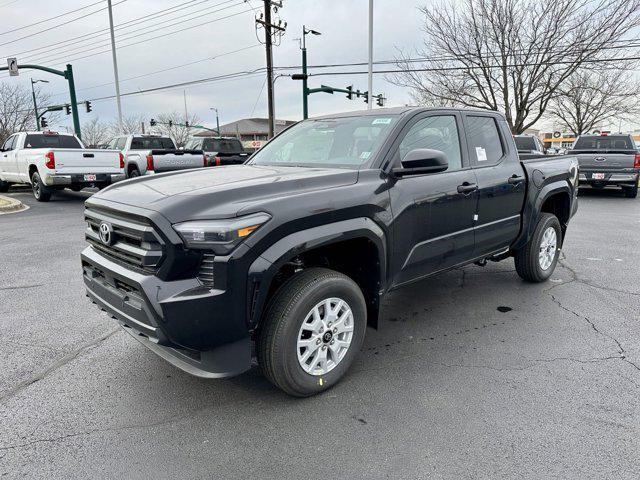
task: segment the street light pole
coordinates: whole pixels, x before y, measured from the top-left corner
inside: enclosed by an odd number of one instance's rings
[[[116,94],[116,98],[118,114],[118,124],[120,133],[122,133],[123,127],[122,111],[121,102],[117,61],[115,41],[112,7],[112,0],[107,0],[108,6],[109,24],[110,28],[111,44],[113,65],[114,75]]]
[[[305,25],[303,25],[302,39],[301,43],[302,59],[302,68],[303,112],[303,119],[308,119],[308,81],[307,60],[306,39],[306,35],[310,33],[314,35],[321,35],[321,33],[317,31],[311,29],[307,29]]]
[[[220,129],[219,118],[218,113],[218,109],[214,107],[211,107],[210,110],[214,110],[216,115],[216,125],[217,129],[216,129],[218,136],[221,136]]]
[[[38,120],[38,114],[36,98],[35,92],[34,85],[38,81],[34,81],[32,77],[31,80],[30,78],[31,82],[32,95],[34,108],[36,127],[39,132],[40,128]]]
[[[373,79],[372,65],[373,63],[373,0],[369,0],[369,20],[368,43],[368,99],[367,108],[368,110],[372,109]]]

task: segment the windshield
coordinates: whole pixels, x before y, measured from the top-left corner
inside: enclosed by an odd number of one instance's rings
[[[36,135],[27,135],[25,143],[25,149],[48,148],[62,148],[81,149],[82,147],[78,140],[74,136],[68,135],[44,134],[40,134]]]
[[[595,136],[579,137],[576,141],[573,147],[573,150],[603,150],[607,151],[620,150],[635,150],[635,146],[633,141],[630,136],[624,135],[626,136]]]
[[[250,163],[258,165],[323,166],[357,168],[366,162],[382,143],[397,120],[397,115],[381,115],[379,116],[368,116],[307,120],[295,125],[276,137],[255,154]]]
[[[536,145],[533,137],[519,137],[514,137],[518,152],[519,151],[531,151],[536,150]]]
[[[132,140],[130,149],[133,150],[170,149],[176,149],[172,139],[165,137],[134,137]]]
[[[214,152],[226,154],[238,154],[243,152],[243,148],[241,142],[236,139],[205,139],[203,143],[203,150],[210,152]]]

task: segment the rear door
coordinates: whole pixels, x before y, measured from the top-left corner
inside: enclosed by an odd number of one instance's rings
[[[394,184],[390,190],[392,211],[394,215],[394,246],[393,257],[395,276],[393,282],[396,286],[456,265],[470,259],[474,248],[473,219],[477,201],[476,180],[474,172],[469,166],[464,140],[460,134],[462,127],[460,113],[451,111],[425,113],[416,116],[405,126],[392,150],[392,165],[399,167],[405,154],[413,149],[426,148],[443,151],[447,156],[449,164],[447,171],[439,173],[405,176],[394,180]]]
[[[473,112],[464,114],[465,130],[469,157],[477,178],[478,190],[478,199],[477,216],[474,221],[475,237],[474,257],[478,257],[508,248],[518,235],[521,227],[521,214],[524,202],[526,189],[525,173],[520,161],[508,127],[504,120],[494,115]]]

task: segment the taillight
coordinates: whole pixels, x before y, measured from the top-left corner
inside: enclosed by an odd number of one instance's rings
[[[640,153],[636,153],[634,159],[634,169],[636,169],[636,168],[640,169]]]
[[[50,151],[45,154],[46,161],[45,162],[45,166],[49,169],[55,169],[55,156],[53,151]]]
[[[221,164],[221,157],[217,156],[215,158],[215,162],[216,166],[220,166]]]
[[[203,154],[203,166],[206,167],[208,166],[207,154]]]
[[[150,153],[146,158],[147,164],[147,170],[153,171],[154,169],[154,162],[153,157]]]
[[[119,160],[120,168],[123,169],[124,169],[125,165],[124,160],[124,156],[120,151],[119,156]]]

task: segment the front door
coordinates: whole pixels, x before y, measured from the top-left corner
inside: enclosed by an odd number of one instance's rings
[[[417,116],[408,123],[400,135],[393,152],[393,165],[399,167],[402,159],[410,150],[423,148],[439,150],[446,154],[450,166],[445,172],[405,176],[392,180],[395,184],[390,188],[391,206],[394,216],[394,247],[393,258],[395,275],[392,285],[397,286],[451,267],[470,259],[474,249],[473,219],[477,203],[476,179],[474,171],[469,167],[464,140],[461,136],[461,118],[457,112],[431,112]]]
[[[14,134],[6,140],[2,148],[3,151],[0,154],[0,169],[3,173],[4,180],[13,181],[19,181],[19,179],[16,162],[16,152],[15,148],[18,135]]]

